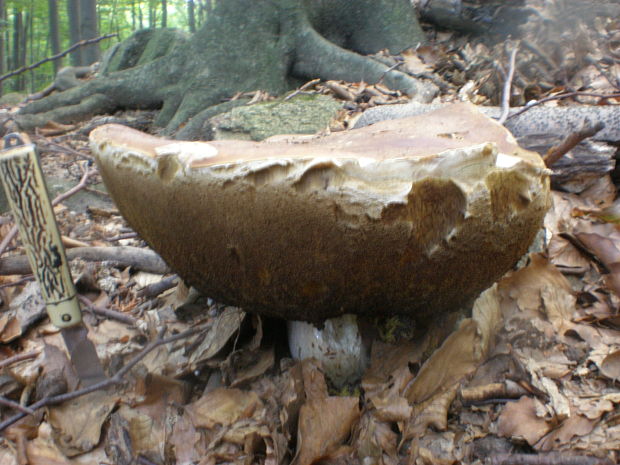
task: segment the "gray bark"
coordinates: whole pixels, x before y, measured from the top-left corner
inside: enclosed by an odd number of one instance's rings
[[[61,52],[60,45],[59,22],[57,0],[48,0],[49,32],[52,55],[55,55]],[[55,75],[58,72],[62,65],[62,59],[57,59],[53,63]]]
[[[67,0],[67,12],[69,20],[69,32],[71,45],[80,41],[80,0]],[[82,66],[82,48],[78,48],[73,52],[71,54],[71,64],[74,66]]]
[[[98,20],[96,4],[96,0],[80,0],[80,40],[90,39],[98,37]],[[99,43],[95,43],[82,48],[82,65],[89,65],[100,60],[100,50]]]
[[[94,113],[108,112],[120,108],[161,108],[156,124],[165,128],[165,133],[172,134],[188,122],[194,127],[201,127],[192,118],[239,92],[262,90],[277,95],[315,78],[374,83],[382,79],[386,85],[411,95],[418,101],[429,101],[437,91],[434,85],[420,81],[361,54],[370,53],[386,48],[395,53],[425,41],[408,0],[356,0],[355,8],[347,7],[349,0],[278,0],[268,1],[242,0],[226,0],[217,3],[203,25],[189,40],[151,61],[141,60],[140,55],[161,47],[143,34],[138,33],[129,40],[135,41],[136,47],[119,47],[116,53],[125,54],[123,61],[111,56],[110,62],[124,61],[128,66],[117,66],[118,71],[104,72],[105,76],[88,82],[81,86],[30,104],[20,111],[18,122],[25,130],[49,121],[69,122],[90,117]],[[343,8],[334,8],[334,2]]]

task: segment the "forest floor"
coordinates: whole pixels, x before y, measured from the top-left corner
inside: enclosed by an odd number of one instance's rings
[[[287,353],[284,324],[198,297],[156,261],[141,239],[130,229],[100,184],[87,143],[87,130],[109,119],[99,117],[75,126],[50,125],[33,133],[46,176],[80,186],[77,193],[55,207],[66,248],[78,248],[72,267],[90,335],[112,380],[104,388],[87,394],[80,390],[58,331],[49,322],[32,276],[9,259],[24,253],[18,238],[9,243],[0,262],[0,338],[1,464],[141,464],[290,463],[446,464],[461,463],[528,464],[577,464],[620,463],[620,229],[620,210],[615,173],[576,176],[569,191],[555,184],[552,207],[545,220],[546,239],[539,252],[532,253],[477,301],[474,314],[495,320],[492,337],[473,333],[461,325],[432,356],[427,351],[445,327],[421,341],[399,340],[399,327],[373,341],[370,366],[361,383],[338,391],[329,386],[317,361],[294,362]],[[401,60],[413,75],[430,74],[442,86],[442,101],[467,98],[477,104],[499,104],[509,64],[510,47],[470,43],[451,33],[439,33],[433,45],[389,60]],[[556,87],[552,74],[529,78],[523,73],[515,82],[513,106],[579,89],[587,93],[550,102],[557,105],[618,104],[620,99],[603,99],[595,94],[618,93],[607,76],[618,72],[618,60],[604,72],[599,63],[579,61],[569,43],[563,43],[566,60],[552,72],[559,73],[580,62],[581,66],[570,83]],[[345,101],[345,110],[332,124],[331,131],[347,129],[366,108],[408,99],[379,85],[316,81],[303,91],[327,93]],[[150,112],[130,112],[113,116],[149,128]],[[620,38],[619,23],[607,22],[597,32]],[[6,238],[13,228],[9,214],[1,217],[0,237]],[[593,54],[606,55],[609,39],[591,42]],[[131,247],[132,257],[121,254],[118,246]],[[111,252],[104,256],[92,247],[107,247]],[[121,368],[136,363],[128,374]]]

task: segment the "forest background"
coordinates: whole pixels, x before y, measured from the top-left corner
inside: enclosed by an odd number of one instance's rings
[[[38,62],[61,52],[79,41],[98,37],[108,34],[117,34],[117,36],[76,50],[68,56],[44,63],[30,71],[0,82],[0,95],[15,92],[32,93],[49,84],[58,70],[64,66],[84,66],[99,61],[102,53],[117,42],[126,38],[133,32],[142,28],[171,27],[193,32],[203,23],[213,6],[213,0],[0,0],[0,77],[12,71]]]

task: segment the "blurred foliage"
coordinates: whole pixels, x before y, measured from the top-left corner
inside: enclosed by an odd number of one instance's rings
[[[3,35],[4,41],[3,65],[1,75],[20,67],[14,63],[13,55],[15,16],[21,13],[26,35],[26,65],[32,64],[52,55],[49,28],[48,0],[4,0],[5,11],[0,20],[0,31]],[[101,51],[106,50],[138,29],[162,26],[162,0],[96,0],[99,22],[99,34],[117,33],[118,37],[100,42]],[[167,0],[167,27],[180,28],[189,31],[188,0]],[[49,62],[26,74],[26,83],[25,92],[34,92],[48,85],[53,79],[53,65]],[[61,51],[71,46],[67,6],[69,0],[57,0],[58,8]],[[197,26],[204,20],[213,0],[194,0],[195,17]],[[3,82],[2,94],[15,91],[17,78],[12,78]],[[62,65],[66,66],[70,65],[69,58],[65,57],[62,61]]]

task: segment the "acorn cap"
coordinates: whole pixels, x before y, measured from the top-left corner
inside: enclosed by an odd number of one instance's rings
[[[498,123],[478,112],[474,105],[459,103],[416,117],[381,122],[364,128],[314,138],[274,142],[235,141],[185,142],[157,138],[120,125],[106,125],[94,130],[90,137],[101,175],[115,203],[130,225],[183,279],[217,301],[264,314],[297,320],[319,321],[346,313],[373,315],[408,313],[424,318],[438,312],[453,310],[468,302],[509,270],[526,251],[540,227],[550,202],[549,173],[538,155],[520,148],[510,133]]]

